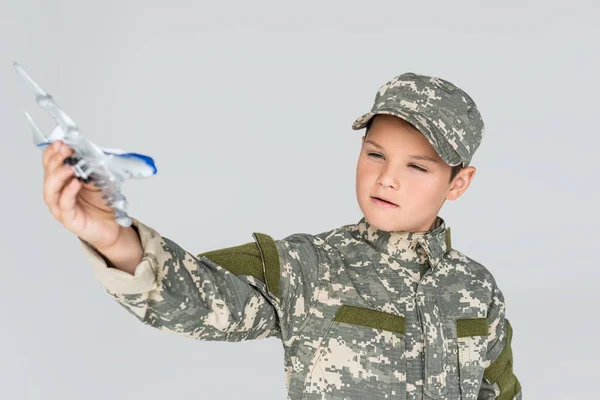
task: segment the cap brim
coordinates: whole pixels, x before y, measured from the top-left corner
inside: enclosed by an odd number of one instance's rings
[[[413,124],[414,124],[413,120],[408,113],[402,113],[397,110],[389,109],[380,109],[375,112],[370,112],[363,115],[354,121],[352,125],[352,130],[359,130],[365,128],[368,123],[375,115],[382,114],[392,115],[403,119]]]
[[[359,130],[365,128],[368,122],[376,113],[370,112],[363,115],[355,120],[352,125],[352,129],[355,130]]]

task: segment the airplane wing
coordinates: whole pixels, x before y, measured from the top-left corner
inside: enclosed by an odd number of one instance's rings
[[[34,143],[37,147],[44,148],[56,140],[61,140],[73,150],[73,155],[64,161],[73,166],[76,178],[84,182],[94,181],[95,185],[102,189],[107,205],[113,209],[117,223],[126,227],[131,225],[131,219],[127,214],[127,201],[121,190],[122,183],[127,179],[133,177],[146,177],[157,173],[152,158],[135,153],[126,153],[118,149],[109,149],[105,151],[80,134],[76,124],[56,103],[50,94],[44,91],[38,83],[34,81],[20,65],[15,62],[14,67],[21,77],[34,91],[36,95],[36,102],[49,113],[58,125],[48,137],[44,135],[27,112],[24,112],[33,133]]]

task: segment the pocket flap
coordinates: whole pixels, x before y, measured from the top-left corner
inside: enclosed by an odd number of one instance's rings
[[[405,317],[384,312],[368,308],[348,305],[343,304],[339,309],[334,317],[334,321],[350,324],[357,325],[394,332],[401,334],[405,334],[406,330],[405,323]]]
[[[473,318],[469,319],[457,319],[456,322],[457,337],[482,336],[487,336],[489,333],[489,327],[488,322],[486,318]]]

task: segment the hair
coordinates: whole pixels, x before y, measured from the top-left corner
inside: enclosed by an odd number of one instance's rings
[[[453,182],[452,181],[463,168],[462,163],[451,167],[452,168],[449,180],[449,182]],[[375,117],[373,117],[368,121],[366,125],[365,138],[366,139],[368,132]],[[409,122],[405,120],[400,118],[404,123],[419,131],[414,125]]]

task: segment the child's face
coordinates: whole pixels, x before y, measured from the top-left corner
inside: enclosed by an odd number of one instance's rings
[[[446,199],[455,199],[466,190],[474,172],[474,167],[467,167],[450,182],[451,166],[444,162],[423,134],[399,118],[389,115],[375,116],[365,141],[364,135],[357,166],[356,183],[357,200],[366,220],[375,227],[387,231],[404,231],[421,232],[428,231],[435,220],[438,212]],[[377,204],[371,196],[384,198],[396,204],[396,207],[387,207]],[[431,157],[434,161],[411,158],[411,154]],[[369,142],[375,142],[380,148]]]

